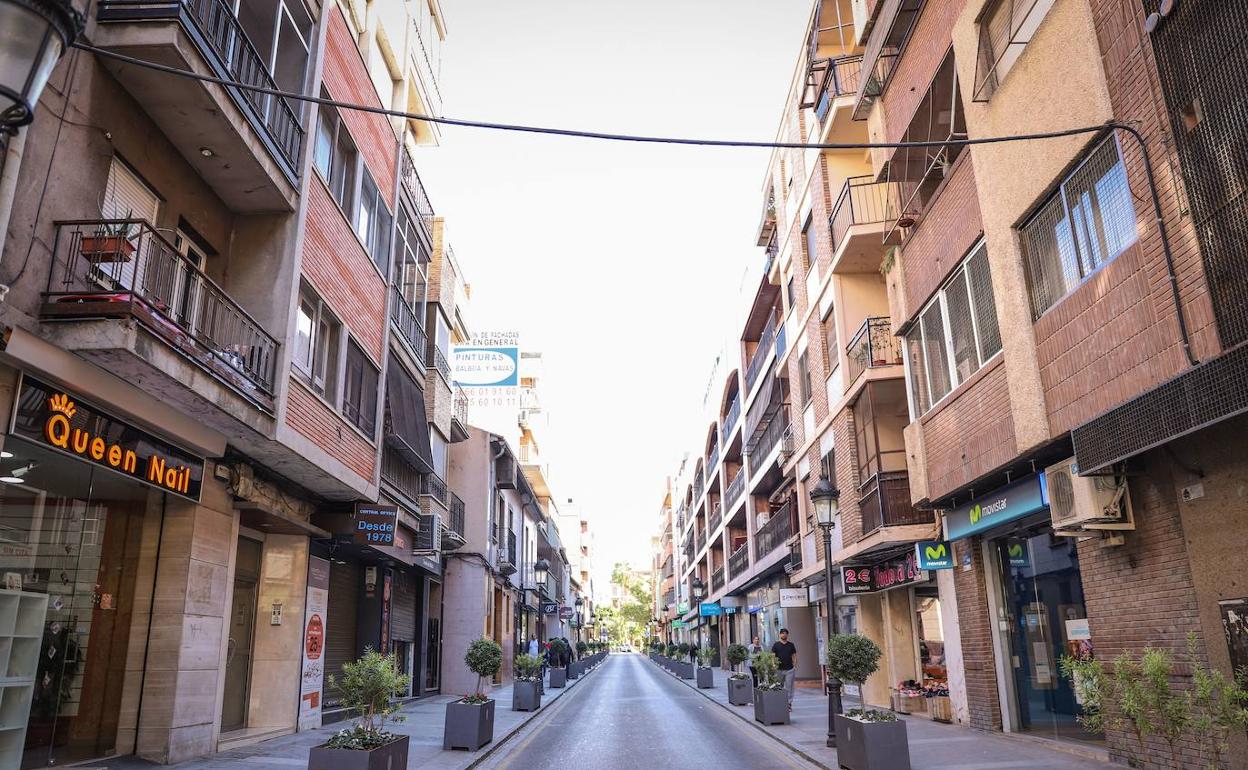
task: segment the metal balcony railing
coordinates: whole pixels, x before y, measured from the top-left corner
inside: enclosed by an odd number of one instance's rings
[[[722,432],[723,437],[729,437],[739,420],[741,412],[741,398],[739,392],[733,399],[724,418]]]
[[[750,562],[749,555],[749,548],[748,543],[744,543],[729,556],[728,563],[729,574],[731,579],[735,579],[743,575],[748,571]]]
[[[466,427],[468,423],[468,398],[462,385],[455,384],[453,387],[453,408],[452,417]]]
[[[700,552],[706,544],[707,536],[701,527],[697,527],[695,533],[695,541],[696,545],[695,550],[695,554]]]
[[[711,575],[711,588],[712,592],[720,590],[723,588],[725,580],[725,575],[724,568],[721,566],[713,571]]]
[[[812,102],[817,116],[820,121],[826,118],[833,99],[856,94],[860,82],[863,59],[861,55],[843,57],[818,59],[811,63],[811,85],[816,91]]]
[[[176,19],[191,32],[191,39],[206,46],[199,50],[216,73],[232,81],[275,91],[278,87],[265,62],[248,37],[234,12],[234,4],[223,0],[103,0],[99,6],[98,17],[101,22],[149,21],[155,19]],[[272,146],[288,172],[297,179],[299,173],[299,158],[304,132],[296,111],[286,99],[257,91],[229,88],[232,97]],[[265,40],[262,45],[269,46],[272,42]]]
[[[427,232],[429,228],[428,222],[434,215],[434,211],[426,189],[417,171],[409,151],[405,150],[401,153],[401,180],[415,204],[417,215]]]
[[[423,476],[421,483],[421,495],[432,499],[439,503],[443,508],[449,509],[450,505],[450,494],[445,482],[438,475],[430,473]]]
[[[731,508],[740,499],[745,487],[746,475],[741,467],[736,473],[731,482],[728,484],[725,495],[725,505]]]
[[[426,363],[427,366],[433,366],[438,370],[449,384],[452,380],[451,368],[444,352],[436,344],[430,346]]]
[[[720,457],[720,449],[718,437],[716,437],[715,442],[710,451],[706,467],[706,473],[713,474],[716,470]]]
[[[392,287],[391,298],[391,319],[393,326],[420,360],[420,352],[426,349],[426,337],[423,327],[423,320],[418,312],[413,309],[404,299],[397,287]]]
[[[908,474],[904,471],[889,471],[874,475],[861,487],[859,504],[862,520],[862,533],[864,537],[883,527],[934,523],[934,511],[917,509],[912,505],[908,481]]]
[[[789,550],[789,557],[786,566],[786,571],[791,573],[801,571],[803,563],[802,550],[802,545],[800,540],[790,543]]]
[[[42,316],[61,319],[113,317],[134,317],[172,346],[248,395],[272,398],[279,343],[221,287],[160,234],[150,223],[141,219],[57,221],[52,262]]]
[[[775,334],[775,319],[773,315],[764,328],[758,344],[747,367],[746,374],[746,388],[747,392],[751,391],[760,374],[763,370],[765,362],[774,342]]]
[[[675,590],[673,589],[666,592],[663,596],[663,603],[664,607],[671,607],[676,604]]]
[[[449,507],[450,515],[448,519],[448,528],[456,534],[463,537],[465,533],[465,502],[454,493],[449,493]],[[431,474],[426,478],[437,479],[437,477]],[[514,534],[513,536],[513,548],[514,546]]]
[[[510,531],[506,533],[506,542],[501,544],[499,557],[501,561],[514,566],[518,564],[517,559],[517,542],[515,533]],[[462,509],[462,501],[460,504]]]
[[[709,518],[708,527],[708,533],[712,535],[716,532],[722,522],[723,514],[721,503],[717,502],[714,505]]]
[[[395,488],[413,502],[417,501],[422,493],[421,473],[400,455],[388,446],[383,446],[381,475],[383,480]]]
[[[890,318],[885,317],[871,317],[866,319],[847,346],[847,382],[852,383],[868,368],[892,366],[899,366],[903,364],[900,342],[892,333]]]
[[[788,502],[772,515],[758,530],[755,537],[755,541],[759,558],[763,558],[774,550],[785,545],[793,533],[791,514],[792,503]]]
[[[829,226],[833,251],[837,250],[846,237],[850,228],[857,225],[882,224],[895,222],[900,212],[901,198],[900,185],[896,182],[876,182],[872,176],[857,176],[848,178],[840,191],[829,216]]]
[[[757,471],[761,461],[769,456],[771,452],[779,443],[790,427],[788,416],[788,405],[786,402],[769,421],[765,430],[756,440],[752,440],[746,447],[746,455],[750,462],[752,471]]]
[[[778,255],[778,240],[773,236],[768,242],[765,248],[764,277],[768,275],[774,262]]]
[[[705,488],[704,476],[702,472],[695,472],[694,487],[694,500],[696,501],[700,499]]]

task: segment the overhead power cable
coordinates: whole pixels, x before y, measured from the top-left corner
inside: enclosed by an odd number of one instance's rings
[[[1054,131],[987,137],[952,137],[941,140],[884,142],[839,142],[817,143],[713,139],[624,134],[506,123],[428,115],[347,102],[261,86],[193,72],[76,42],[75,47],[109,59],[181,77],[257,93],[343,109],[442,125],[620,142],[734,148],[852,150],[945,147],[951,145],[973,145],[1067,137],[1104,131],[1114,127],[1109,124],[1098,124]]]

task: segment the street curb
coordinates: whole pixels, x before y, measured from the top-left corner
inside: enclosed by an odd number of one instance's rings
[[[587,678],[588,674],[595,672],[610,659],[609,655],[602,663],[586,672],[576,679],[570,680],[565,692],[553,701],[549,707],[542,707],[535,711],[531,712],[504,735],[495,739],[484,752],[474,758],[463,770],[472,770],[483,763],[518,733],[538,717],[551,712],[552,707],[562,702],[562,698],[566,697],[576,685]]]
[[[826,770],[839,770],[825,764],[802,749],[795,745],[771,733],[752,719],[734,710],[734,708],[717,700],[690,683],[695,680],[685,680],[678,677],[673,678],[692,689],[700,695],[723,709],[769,738],[781,744],[817,767]]]

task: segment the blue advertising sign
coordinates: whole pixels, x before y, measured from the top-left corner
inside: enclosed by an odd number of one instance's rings
[[[945,517],[947,539],[951,541],[971,536],[1032,514],[1047,510],[1048,506],[1047,491],[1043,475],[1035,475],[1005,487],[992,494],[981,497],[959,507]]]
[[[953,550],[950,543],[943,541],[921,541],[916,543],[915,549],[919,569],[927,570],[953,569]]]
[[[455,346],[452,352],[453,360],[453,377],[455,384],[465,387],[516,387],[519,383],[519,348],[515,346]]]
[[[722,609],[718,603],[701,603],[699,606],[699,615],[704,617],[719,616],[723,614]]]

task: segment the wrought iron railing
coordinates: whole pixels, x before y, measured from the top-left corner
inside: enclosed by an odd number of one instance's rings
[[[436,474],[431,473],[423,476],[421,483],[421,495],[432,499],[436,501],[444,508],[449,508],[450,504],[450,500],[449,491],[445,482]]]
[[[903,365],[901,347],[897,337],[892,334],[891,321],[886,317],[871,317],[866,319],[847,346],[847,382],[852,383],[868,368]]]
[[[707,534],[700,526],[695,528],[695,539],[696,545],[695,550],[695,554],[701,551],[706,544]]]
[[[452,417],[466,427],[468,423],[468,397],[463,387],[456,383],[453,387],[453,408]]]
[[[907,471],[889,471],[873,475],[861,488],[859,502],[862,524],[862,534],[865,536],[883,527],[934,523],[934,511],[918,509],[912,506]]]
[[[746,476],[744,472],[744,468],[740,468],[729,483],[726,489],[725,498],[725,505],[731,508],[739,499],[744,491]]]
[[[708,520],[708,532],[712,534],[716,532],[722,522],[723,514],[723,509],[720,503],[715,502]]]
[[[835,58],[814,60],[811,65],[811,74],[817,92],[812,103],[820,121],[826,119],[832,99],[855,94],[859,87],[863,57],[859,55]]]
[[[803,565],[802,548],[802,544],[800,539],[791,543],[789,547],[789,557],[786,566],[786,570],[790,572],[796,572],[801,570]]]
[[[733,399],[724,418],[722,432],[722,436],[726,439],[735,427],[739,420],[741,412],[741,398],[739,392]]]
[[[428,220],[434,216],[434,211],[425,186],[415,167],[414,160],[406,149],[401,154],[401,177],[402,183],[413,200],[418,218],[428,232]]]
[[[722,566],[714,570],[711,575],[711,588],[712,592],[717,591],[723,588],[725,580],[725,572]]]
[[[715,473],[720,457],[720,448],[718,436],[716,437],[713,445],[710,451],[706,467],[706,473],[711,474]]]
[[[437,344],[430,345],[428,357],[426,364],[428,366],[433,365],[449,384],[452,380],[451,368],[445,354]]]
[[[746,374],[746,388],[747,392],[751,391],[760,374],[763,370],[765,362],[774,342],[775,332],[775,317],[773,316],[765,326],[756,348],[747,367]]]
[[[383,446],[381,475],[383,480],[395,488],[413,502],[417,501],[422,493],[421,473],[398,453],[388,446]]]
[[[176,19],[191,30],[193,40],[202,41],[207,47],[200,50],[216,74],[245,85],[274,90],[278,87],[265,62],[248,37],[233,10],[234,5],[226,0],[102,0],[97,15],[101,22],[144,21],[156,19]],[[304,130],[296,111],[285,98],[250,90],[227,87],[233,98],[267,138],[290,174],[296,178],[299,173],[299,158]]]
[[[788,411],[788,404],[783,404],[773,417],[771,418],[762,434],[747,444],[746,454],[751,464],[752,472],[759,469],[758,463],[770,455],[771,451],[778,445],[789,428]]]
[[[448,522],[448,528],[455,533],[463,537],[465,533],[465,503],[459,496],[453,493],[449,493],[449,508],[450,514]],[[430,474],[427,478],[436,479],[441,482],[435,475]],[[514,548],[514,535],[512,535],[512,544]]]
[[[703,492],[705,487],[704,476],[701,471],[695,471],[694,488],[694,500],[696,501],[701,498]]]
[[[663,603],[664,607],[672,607],[676,602],[675,590],[673,589],[664,593],[663,598]]]
[[[43,316],[62,319],[112,317],[132,317],[141,320],[154,333],[248,395],[272,398],[279,342],[218,285],[143,219],[62,221],[57,222]]]
[[[729,577],[734,580],[743,575],[748,571],[750,562],[749,557],[749,547],[747,542],[738,547],[729,557],[728,561]]]
[[[515,532],[508,531],[506,537],[506,542],[500,546],[500,560],[505,562],[513,566],[517,565],[517,542]]]
[[[793,533],[791,514],[792,502],[787,502],[764,523],[756,533],[755,539],[757,555],[761,559],[774,550],[786,544]]]
[[[420,353],[426,349],[426,337],[423,327],[423,320],[420,316],[405,300],[397,287],[392,287],[391,298],[391,321],[400,336],[409,346],[418,359],[423,364]]]
[[[840,191],[829,216],[829,225],[833,250],[838,250],[850,228],[857,225],[893,223],[899,215],[901,200],[900,185],[896,182],[878,182],[870,175],[848,178]]]

